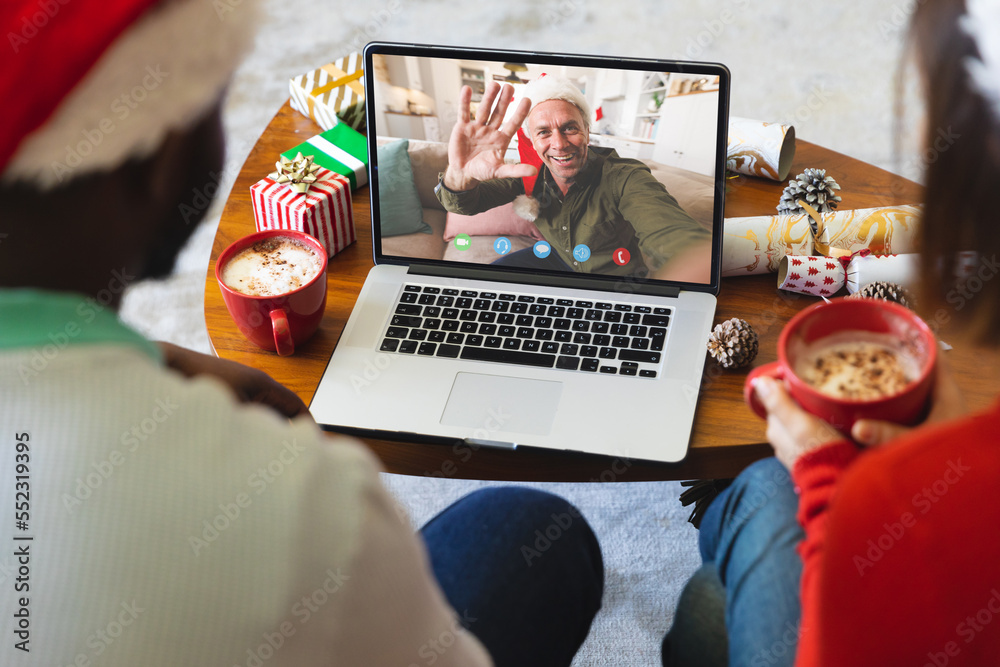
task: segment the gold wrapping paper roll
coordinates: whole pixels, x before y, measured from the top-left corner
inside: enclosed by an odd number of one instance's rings
[[[848,256],[866,248],[876,255],[900,254],[917,252],[916,235],[922,211],[921,205],[901,205],[875,208],[839,211],[823,214],[822,221],[815,240],[815,252],[830,256]]]
[[[727,218],[724,222],[722,276],[726,277],[776,272],[782,258],[786,255],[813,255],[813,243],[808,216],[802,214],[794,216],[764,216],[737,218]]]
[[[818,235],[813,239],[809,217],[804,214],[727,218],[724,222],[722,277],[776,272],[784,255],[809,255],[818,254],[834,257],[849,256],[865,248],[876,254],[899,254],[916,252],[916,235],[922,208],[917,205],[896,206],[831,212],[823,215]]]
[[[786,180],[793,161],[795,152],[795,131],[793,126],[734,117],[730,117],[727,150],[727,169],[738,173],[781,181]]]

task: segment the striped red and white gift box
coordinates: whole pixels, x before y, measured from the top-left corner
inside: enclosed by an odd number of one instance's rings
[[[321,167],[316,173],[318,178],[305,195],[297,193],[287,184],[279,184],[267,176],[251,186],[251,197],[256,227],[258,231],[273,229],[285,229],[301,231],[313,236],[327,248],[329,258],[356,241],[350,186],[346,177]]]

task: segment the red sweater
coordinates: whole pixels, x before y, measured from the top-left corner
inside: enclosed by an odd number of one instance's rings
[[[882,667],[897,665],[924,667],[1000,665],[1000,407],[999,403],[987,411],[954,422],[923,428],[890,445],[861,453],[849,441],[832,444],[800,457],[792,474],[800,494],[799,519],[807,535],[798,548],[804,562],[802,582],[802,616],[797,666]]]

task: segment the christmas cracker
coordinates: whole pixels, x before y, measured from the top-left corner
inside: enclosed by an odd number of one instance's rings
[[[919,255],[914,253],[882,256],[871,254],[867,250],[852,257],[833,258],[817,256],[786,256],[781,260],[777,274],[778,289],[829,298],[846,286],[848,293],[854,294],[870,283],[880,281],[895,283],[908,288],[915,286],[919,275]]]

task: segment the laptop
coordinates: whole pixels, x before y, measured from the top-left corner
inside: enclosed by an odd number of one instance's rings
[[[688,449],[720,282],[729,88],[729,70],[718,64],[370,42],[364,52],[374,263],[309,408],[323,428],[365,437],[512,449],[530,447],[663,462],[682,461]],[[510,134],[502,162],[539,165],[533,177],[484,178],[457,184],[449,175],[448,142],[457,123],[477,123]],[[515,134],[518,104],[533,91],[541,98]],[[538,206],[537,218],[517,211],[513,199],[530,191]],[[499,87],[513,97],[505,110],[489,92]]]

